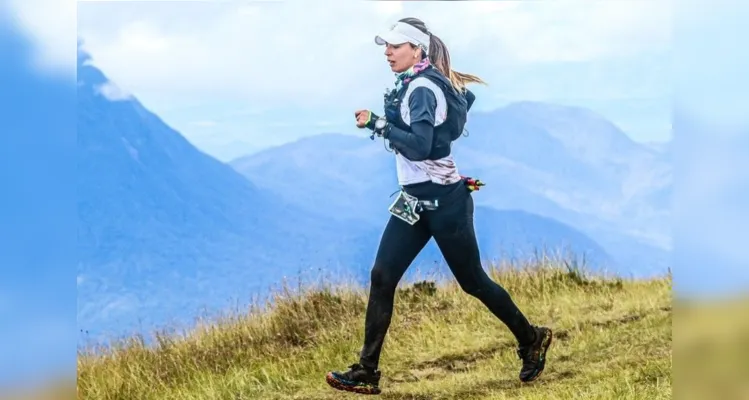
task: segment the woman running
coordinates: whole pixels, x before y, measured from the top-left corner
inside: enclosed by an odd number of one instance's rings
[[[443,42],[429,31],[421,19],[403,18],[387,32],[375,37],[376,44],[385,46],[385,54],[391,69],[396,75],[396,88],[385,96],[384,116],[380,117],[368,110],[355,111],[358,128],[369,128],[373,134],[388,140],[395,153],[398,181],[402,190],[390,209],[392,215],[383,233],[371,274],[371,285],[366,313],[364,343],[359,360],[345,371],[330,371],[325,378],[328,384],[337,389],[366,394],[378,394],[381,373],[378,367],[383,342],[390,324],[396,287],[407,269],[432,237],[435,241],[463,291],[478,299],[509,328],[518,342],[518,355],[522,362],[519,378],[525,383],[536,379],[545,367],[546,353],[552,339],[552,332],[549,328],[532,326],[502,286],[491,280],[482,267],[473,221],[474,203],[471,195],[475,182],[462,177],[458,172],[451,150],[451,143],[462,134],[468,112],[476,97],[466,87],[467,82],[484,83],[479,77],[451,70],[449,53]]]

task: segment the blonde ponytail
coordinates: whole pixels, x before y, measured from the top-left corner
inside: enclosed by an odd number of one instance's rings
[[[487,83],[479,77],[475,75],[456,71],[451,69],[450,56],[449,52],[445,44],[440,38],[428,31],[424,22],[416,18],[405,18],[398,21],[411,25],[430,36],[430,41],[428,55],[430,61],[441,73],[447,77],[455,88],[461,91],[464,91],[468,83],[477,83],[486,85]]]

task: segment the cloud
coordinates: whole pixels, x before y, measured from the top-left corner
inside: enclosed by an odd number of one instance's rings
[[[318,4],[303,2],[261,2],[238,5],[230,2],[131,2],[80,3],[79,31],[96,64],[122,86],[142,97],[155,100],[199,98],[209,93],[212,97],[273,107],[304,107],[342,101],[357,103],[369,102],[392,82],[392,74],[384,62],[383,49],[374,44],[373,36],[403,16],[418,16],[449,46],[456,69],[480,73],[491,81],[501,80],[502,66],[520,66],[527,63],[593,60],[608,57],[631,56],[669,46],[670,4],[664,1],[594,2],[582,1],[551,2],[338,2],[334,7],[320,8]]]
[[[584,1],[530,2],[526,9],[519,10],[499,24],[494,33],[508,45],[510,51],[520,62],[574,62],[595,60],[608,57],[615,58],[634,56],[653,50],[668,50],[671,42],[671,9],[669,1],[658,0],[654,1],[600,1],[592,2]]]
[[[132,95],[126,91],[122,89],[113,82],[110,81],[98,86],[97,85],[96,90],[106,98],[111,101],[121,101],[128,100],[132,99]]]
[[[44,0],[10,0],[6,6],[22,34],[31,40],[35,48],[36,67],[42,72],[57,74],[61,73],[74,77],[76,65],[76,57],[73,50],[76,46],[76,3],[72,1]]]
[[[508,101],[532,99],[588,106],[592,102],[616,109],[612,101],[667,101],[669,90],[670,2],[662,1],[595,2],[562,0],[551,2],[336,2],[335,7],[320,8],[313,2],[83,2],[79,4],[79,33],[96,66],[121,88],[132,94],[207,152],[229,140],[248,141],[260,147],[298,138],[301,130],[306,135],[334,129],[346,132],[353,108],[381,108],[382,90],[393,85],[393,76],[384,60],[383,49],[374,43],[373,37],[402,17],[415,16],[425,21],[429,28],[448,45],[454,70],[478,74],[491,86],[472,86],[478,98],[474,110],[483,111],[504,105]],[[662,122],[653,127],[630,112],[618,124],[638,127],[640,136],[660,135]],[[219,122],[220,130],[193,125],[199,120]],[[272,124],[277,120],[300,121],[296,126],[282,127]],[[325,127],[312,121],[331,121]]]

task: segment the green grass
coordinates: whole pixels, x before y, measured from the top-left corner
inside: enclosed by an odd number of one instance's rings
[[[544,374],[535,383],[523,384],[517,378],[520,366],[511,334],[478,300],[461,291],[455,283],[439,287],[427,282],[401,286],[397,293],[394,314],[381,359],[383,399],[672,399],[671,358],[671,276],[642,281],[596,277],[562,265],[534,265],[526,266],[491,266],[489,275],[507,289],[532,322],[554,328],[555,335]],[[137,336],[110,348],[79,351],[78,378],[79,399],[168,399],[181,400],[232,399],[348,399],[362,396],[333,390],[324,381],[326,371],[343,368],[356,361],[362,342],[367,290],[354,287],[337,287],[297,294],[280,293],[266,313],[253,311],[208,323],[183,336],[159,334],[155,346],[147,347]]]

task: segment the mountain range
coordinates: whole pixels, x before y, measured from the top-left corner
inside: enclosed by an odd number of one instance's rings
[[[453,149],[461,174],[479,178],[488,184],[473,196],[478,206],[497,210],[526,212],[573,227],[594,239],[613,259],[619,270],[636,275],[665,270],[670,264],[670,199],[672,187],[672,170],[668,143],[660,149],[635,142],[613,124],[589,109],[536,102],[518,102],[493,111],[470,113],[466,136],[454,143]],[[330,216],[332,208],[338,217],[373,224],[381,220],[376,211],[387,206],[391,195],[397,188],[394,161],[384,146],[352,135],[329,133],[309,137],[233,160],[230,165],[265,190],[304,208],[307,212]]]
[[[188,325],[203,312],[215,313],[232,307],[233,300],[243,308],[254,297],[263,297],[284,279],[328,281],[351,278],[365,285],[396,184],[393,156],[363,135],[321,134],[264,151],[226,164],[197,149],[179,133],[132,96],[112,96],[117,86],[79,50],[78,71],[78,103],[77,184],[79,220],[78,319],[83,341],[97,341],[135,332],[147,334],[156,327]],[[591,155],[580,132],[576,143],[564,141],[562,130],[551,132],[558,111],[545,120],[546,128],[524,121],[522,112],[530,105],[522,103],[493,113],[471,115],[470,137],[461,139],[455,150],[467,173],[487,181],[488,186],[476,194],[476,227],[484,258],[526,258],[542,247],[570,251],[601,268],[633,271],[639,266],[629,265],[615,241],[638,250],[651,248],[637,242],[661,237],[657,219],[668,213],[654,204],[668,194],[667,172],[653,173],[660,166],[658,153],[625,141],[629,150],[613,160],[594,151],[618,152],[620,132],[612,131],[611,138],[597,142]],[[414,263],[432,270],[447,271],[433,241]],[[562,111],[571,127],[580,122]],[[637,172],[648,175],[647,181],[635,177]],[[592,233],[609,232],[602,240]],[[531,109],[550,109],[531,104]],[[632,215],[650,224],[638,223]]]

